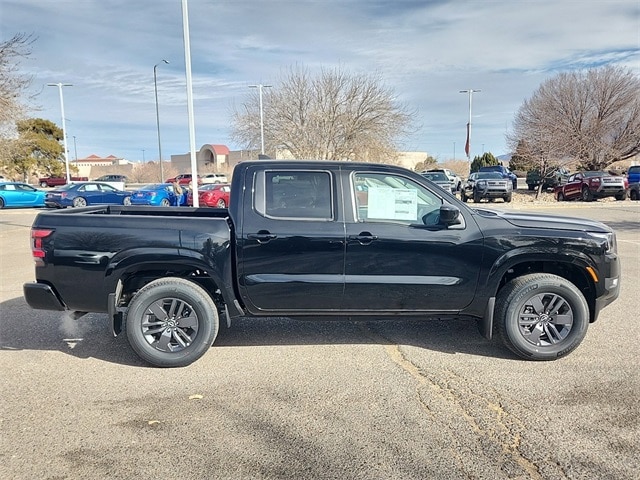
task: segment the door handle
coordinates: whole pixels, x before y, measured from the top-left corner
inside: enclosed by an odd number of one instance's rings
[[[255,240],[260,244],[264,244],[278,237],[277,236],[277,235],[266,232],[260,231],[260,232],[252,234],[248,234],[247,237],[248,239]]]
[[[355,240],[359,242],[359,243],[363,245],[367,245],[378,239],[378,237],[368,232],[361,232],[360,234],[356,235],[349,235],[348,238],[350,240]]]

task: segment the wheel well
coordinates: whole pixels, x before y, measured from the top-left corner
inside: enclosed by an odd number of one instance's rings
[[[122,277],[122,291],[117,307],[127,307],[135,294],[138,290],[150,282],[159,278],[172,277],[183,278],[198,284],[209,294],[216,305],[220,315],[224,314],[225,304],[220,288],[214,280],[210,277],[206,271],[195,268],[190,267],[182,269],[162,270],[139,270],[128,274]]]
[[[510,281],[525,274],[536,273],[547,273],[556,275],[564,278],[574,284],[583,294],[589,306],[590,316],[590,321],[593,321],[595,309],[596,288],[593,281],[588,275],[585,269],[577,265],[568,263],[544,261],[538,262],[528,262],[515,265],[508,269],[502,277],[498,288],[498,292]]]

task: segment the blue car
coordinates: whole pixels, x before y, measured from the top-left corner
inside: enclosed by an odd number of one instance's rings
[[[182,196],[178,196],[174,193],[174,189],[172,183],[149,184],[131,193],[131,205],[141,205],[162,206],[166,207],[171,206],[178,206],[182,200]]]
[[[110,184],[98,182],[84,182],[82,183],[70,183],[46,193],[45,202],[46,206],[55,208],[78,207],[83,207],[89,205],[131,205],[131,192],[117,189]]]
[[[35,188],[27,184],[18,182],[2,182],[0,185],[0,209],[12,207],[45,207],[45,198],[46,192]]]

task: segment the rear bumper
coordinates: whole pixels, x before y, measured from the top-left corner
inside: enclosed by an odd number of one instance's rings
[[[31,308],[45,310],[63,311],[67,309],[56,294],[51,286],[43,283],[25,283],[23,287],[24,296],[27,303]]]

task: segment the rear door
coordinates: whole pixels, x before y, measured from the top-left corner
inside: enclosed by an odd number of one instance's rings
[[[337,177],[333,171],[291,166],[267,169],[255,166],[247,168],[243,201],[243,217],[241,227],[241,238],[237,253],[241,296],[253,313],[276,311],[290,313],[329,312],[340,307],[343,295],[344,283],[343,273],[345,236],[344,223],[341,219]]]
[[[474,221],[460,213],[461,224],[446,228],[438,226],[440,207],[447,201],[440,191],[431,189],[404,174],[370,171],[352,171],[349,182],[353,201],[353,220],[346,223],[347,244],[345,262],[345,293],[343,305],[346,311],[413,312],[457,311],[468,305],[473,300],[482,261],[483,237]]]

